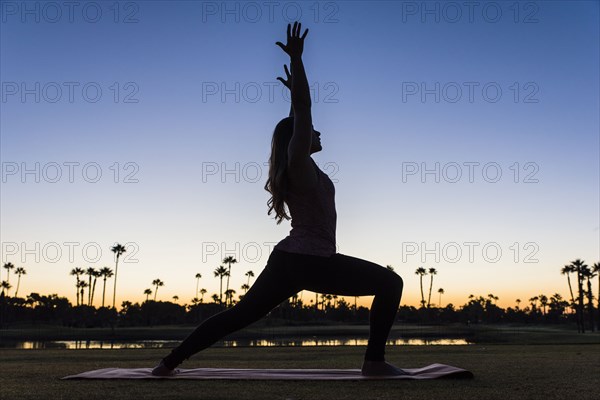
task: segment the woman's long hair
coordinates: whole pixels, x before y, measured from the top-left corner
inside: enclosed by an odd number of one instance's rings
[[[284,218],[288,220],[292,218],[287,213],[285,209],[284,201],[287,190],[287,175],[288,147],[293,133],[294,117],[288,117],[281,120],[276,126],[272,137],[271,150],[271,155],[269,161],[269,176],[264,188],[272,195],[266,204],[269,206],[268,215],[270,215],[273,210],[276,215],[277,224],[280,224]]]

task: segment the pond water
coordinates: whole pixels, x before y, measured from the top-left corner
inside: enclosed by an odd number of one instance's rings
[[[0,348],[25,349],[100,349],[171,348],[176,346],[182,341],[169,340],[111,341],[74,340],[67,341],[16,341],[10,342],[6,341],[0,342]],[[280,339],[236,340],[225,340],[217,343],[212,347],[293,347],[322,346],[366,346],[369,339],[361,338],[327,338],[323,339],[313,338],[285,338]],[[412,338],[410,339],[400,339],[388,340],[387,345],[397,346],[406,345],[416,346],[429,345],[470,345],[466,339],[454,338],[420,339]]]

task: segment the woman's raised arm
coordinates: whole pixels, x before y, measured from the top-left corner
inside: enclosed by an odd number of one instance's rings
[[[311,104],[309,87],[302,59],[304,40],[308,32],[308,28],[300,37],[301,23],[294,22],[293,29],[288,23],[287,32],[287,44],[284,45],[280,42],[275,43],[279,46],[290,56],[291,64],[291,94],[294,117],[294,132],[288,150],[288,162],[291,169],[296,169],[306,171],[314,171],[310,157],[310,151],[312,143],[312,127]]]

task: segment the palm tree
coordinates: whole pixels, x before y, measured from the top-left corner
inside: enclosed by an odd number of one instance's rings
[[[437,292],[439,293],[439,308],[442,308],[441,297],[445,292],[443,288],[439,288]]]
[[[577,275],[578,289],[578,295],[577,318],[580,333],[585,333],[584,319],[583,315],[584,309],[583,300],[584,302],[583,278],[583,272],[587,265],[581,259],[577,259],[571,263]]]
[[[7,278],[6,282],[9,283],[10,274],[10,270],[15,268],[15,267],[12,263],[8,262],[3,265],[3,268],[7,270]],[[8,296],[8,293],[7,294]]]
[[[105,301],[105,294],[106,282],[107,278],[113,277],[113,273],[111,269],[107,267],[103,267],[100,271],[100,276],[104,277],[103,278],[103,282],[102,301],[102,307],[104,307]]]
[[[221,301],[219,297],[219,295],[215,294],[214,294],[210,297],[212,298],[214,303],[219,303],[220,305]]]
[[[102,274],[100,270],[96,270],[95,269],[93,277],[94,276],[91,292],[91,298],[90,305],[93,305],[94,296],[95,292],[96,283],[98,278],[102,276]]]
[[[423,284],[423,278],[427,273],[427,272],[424,267],[420,267],[416,269],[415,274],[419,275],[420,279],[421,300],[421,307],[424,307],[426,303],[424,299]]]
[[[158,287],[163,286],[164,286],[164,281],[163,283],[160,279],[156,279],[152,281],[152,285],[155,285],[156,287],[155,291],[154,292],[154,301],[156,301],[157,291],[158,291]]]
[[[84,289],[89,286],[85,281],[81,280],[80,280],[78,284],[79,290],[80,288],[81,305],[83,305],[84,293]]]
[[[4,295],[4,291],[6,290],[8,294],[8,290],[13,286],[9,284],[8,281],[3,281],[0,284],[1,289],[2,287],[2,295]]]
[[[146,304],[148,301],[148,296],[152,294],[152,290],[149,288],[148,288],[144,290],[144,294],[146,295]]]
[[[520,304],[522,302],[521,299],[517,298],[516,301],[516,305],[517,303],[516,309],[519,310]]]
[[[250,277],[254,277],[254,274],[252,270],[250,270],[246,272],[245,275],[246,277],[247,275],[248,279],[247,284],[249,288],[250,286]]]
[[[226,268],[225,267],[221,265],[214,272],[214,276],[220,278],[220,284],[219,303],[223,304],[222,303],[222,296],[223,292],[222,287],[222,283],[223,277],[228,276],[228,272]]]
[[[568,284],[569,289],[571,297],[571,309],[573,310],[575,306],[575,304],[573,292],[570,279],[570,273],[575,272],[574,267],[571,265],[565,265],[561,270],[561,274],[565,275],[567,276]]]
[[[88,291],[88,305],[91,305],[91,293],[92,281],[92,277],[95,275],[96,271],[93,267],[89,267],[85,272],[85,274],[89,277],[89,281],[88,286],[90,288]]]
[[[118,262],[121,255],[126,251],[125,247],[120,244],[117,243],[116,245],[111,248],[111,250],[116,256],[115,273],[115,277],[113,295],[113,301],[112,308],[115,308],[116,292],[117,282],[118,266]]]
[[[175,295],[172,297],[175,303],[178,301],[179,297],[176,295]]]
[[[200,288],[201,297],[200,302],[203,303],[203,298],[205,294],[208,291],[204,288],[202,288],[201,290]]]
[[[434,268],[429,268],[428,273],[429,271],[430,279],[430,284],[428,297],[427,308],[431,307],[430,306],[431,294],[432,292],[433,276],[437,274],[437,270]]]
[[[76,283],[77,307],[78,305],[79,307],[79,291],[80,287],[79,284],[80,280],[79,276],[83,274],[84,272],[84,270],[80,268],[75,268],[71,270],[70,275],[75,275],[77,280]]]
[[[195,277],[197,280],[196,290],[194,298],[195,297],[196,297],[198,293],[199,285],[199,281],[201,277],[202,277],[200,273],[197,273],[195,276]]]
[[[227,256],[222,262],[229,265],[228,269],[227,282],[226,290],[229,290],[229,279],[231,272],[231,264],[233,264],[237,263],[237,261],[234,257],[230,256]]]
[[[16,298],[17,296],[20,284],[21,275],[22,275],[26,274],[26,270],[22,267],[17,267],[15,270],[15,274],[19,275],[18,276],[18,281],[14,297]]]
[[[246,294],[249,288],[249,286],[248,285],[244,283],[241,287],[242,291],[243,289]]]

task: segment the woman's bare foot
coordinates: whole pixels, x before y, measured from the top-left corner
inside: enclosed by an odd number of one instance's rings
[[[169,368],[164,364],[164,360],[161,360],[159,364],[152,370],[152,375],[157,376],[172,376],[176,374],[178,370]]]
[[[407,375],[407,372],[384,361],[369,361],[365,360],[361,369],[362,375],[367,376],[390,376]]]

